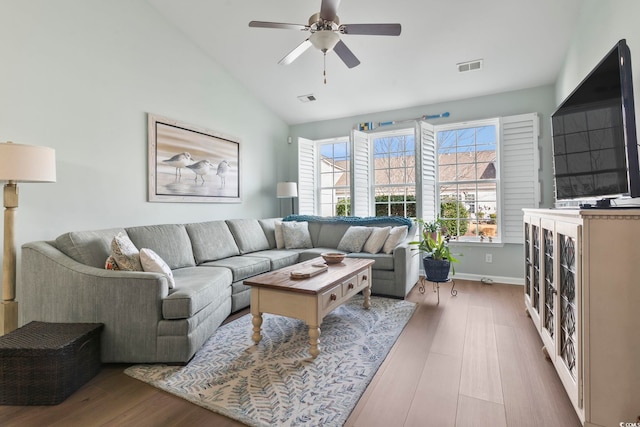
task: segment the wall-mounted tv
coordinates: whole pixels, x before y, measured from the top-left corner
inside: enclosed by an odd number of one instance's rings
[[[630,51],[625,39],[618,42],[613,48],[561,104],[552,115],[552,131],[555,191],[556,201],[581,200],[587,201],[597,199],[597,206],[608,206],[610,199],[626,196],[631,197],[640,197],[640,178]]]

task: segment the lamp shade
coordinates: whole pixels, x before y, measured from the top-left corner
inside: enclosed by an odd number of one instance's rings
[[[279,182],[277,185],[277,198],[281,198],[296,197],[298,196],[297,189],[297,182]]]
[[[55,150],[47,147],[36,146],[17,144],[10,142],[0,143],[0,181],[33,182],[56,182],[56,177]]]

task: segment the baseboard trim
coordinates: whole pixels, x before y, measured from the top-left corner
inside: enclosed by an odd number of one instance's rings
[[[495,276],[487,275],[482,275],[461,273],[457,273],[452,278],[454,279],[458,278],[464,280],[478,281],[480,282],[484,280],[489,279],[494,283],[499,283],[506,284],[517,285],[524,286],[524,278],[518,277]]]
[[[457,273],[453,276],[449,276],[453,279],[458,279],[465,280],[482,282],[488,279],[494,283],[517,285],[524,286],[524,278],[520,277],[511,277],[501,276],[483,275],[463,273]],[[424,278],[424,271],[420,269],[420,275]]]

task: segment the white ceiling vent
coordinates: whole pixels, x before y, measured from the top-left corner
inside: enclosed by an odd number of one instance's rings
[[[316,97],[312,94],[307,94],[309,95],[302,95],[297,97],[301,102],[305,103],[309,102],[316,101]]]
[[[482,68],[482,64],[483,60],[481,58],[480,60],[468,61],[469,62],[460,63],[456,64],[459,72],[465,72],[470,71],[479,70]]]

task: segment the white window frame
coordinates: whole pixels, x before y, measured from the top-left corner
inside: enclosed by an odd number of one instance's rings
[[[322,214],[323,204],[323,193],[328,190],[333,193],[331,207],[332,205],[332,211],[335,215],[337,203],[337,198],[336,193],[341,190],[348,190],[348,195],[347,197],[350,202],[348,208],[351,212],[353,208],[352,196],[353,186],[351,183],[353,176],[352,170],[353,166],[352,145],[349,137],[343,137],[341,138],[334,138],[314,141],[318,155],[317,160],[318,158],[318,207],[320,214]],[[338,186],[336,185],[324,186],[322,178],[323,173],[321,164],[323,160],[321,153],[323,145],[345,144],[349,151],[347,159],[348,165],[347,173],[349,174],[347,186]]]
[[[435,126],[436,148],[436,157],[439,149],[436,136],[441,132],[489,126],[493,126],[495,129],[496,162],[495,160],[496,176],[494,179],[479,180],[464,180],[468,185],[475,186],[477,195],[477,191],[478,184],[484,183],[495,184],[496,198],[495,202],[496,206],[497,222],[496,226],[497,230],[497,237],[486,240],[489,242],[498,243],[502,243],[502,229],[501,225],[502,219],[500,165],[501,138],[500,125],[500,118],[494,118],[441,125]],[[441,212],[441,185],[458,185],[459,181],[441,181],[437,178],[436,190],[437,202],[437,213]],[[485,241],[478,236],[459,236],[452,240],[452,242],[469,243],[481,242]],[[439,158],[436,162],[436,177],[439,177]],[[476,210],[478,201],[476,200]]]
[[[418,141],[414,127],[400,127],[393,129],[386,129],[370,132],[368,134],[368,142],[371,152],[371,169],[370,173],[371,181],[371,201],[370,212],[375,216],[376,208],[376,202],[375,197],[377,188],[392,187],[413,187],[413,191],[415,195],[415,209],[417,214],[419,206],[418,201],[419,197],[418,176]],[[412,186],[406,183],[377,185],[375,181],[375,159],[374,140],[398,136],[404,136],[411,135],[414,137],[414,154],[415,158],[413,184]],[[404,211],[407,210],[405,199],[404,207]]]
[[[486,241],[478,244],[485,244],[523,243],[522,221],[523,215],[522,208],[539,208],[541,196],[539,178],[540,163],[538,142],[539,136],[539,118],[536,112],[499,118],[499,154],[497,166],[500,178],[498,189],[498,211],[503,213],[498,215],[500,243]],[[416,207],[422,218],[428,221],[435,219],[440,210],[440,206],[436,190],[437,179],[435,141],[435,126],[427,122],[416,121],[415,128],[417,156],[416,169]],[[357,216],[370,216],[374,205],[373,188],[371,184],[372,168],[372,149],[368,139],[376,132],[360,132],[354,130],[351,135],[351,187],[351,214]],[[298,137],[298,160],[299,214],[317,215],[319,211],[318,160],[318,152],[315,141]],[[463,244],[475,245],[474,241]],[[339,137],[334,140],[345,139]]]

